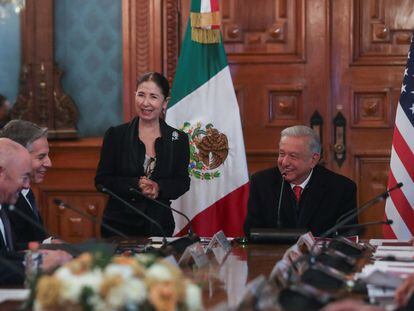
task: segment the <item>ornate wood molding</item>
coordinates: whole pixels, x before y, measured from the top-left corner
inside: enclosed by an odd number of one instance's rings
[[[21,18],[22,40],[22,66],[20,78],[19,93],[15,104],[11,112],[12,118],[24,119],[32,121],[38,124],[49,128],[49,138],[77,138],[77,132],[78,110],[72,99],[64,92],[60,82],[61,81],[62,71],[54,64],[53,41],[53,31],[54,27],[53,22],[53,0],[27,0],[25,9],[22,12]]]
[[[127,122],[135,115],[134,102],[134,93],[137,78],[148,71],[158,71],[164,74],[171,83],[174,77],[178,54],[180,38],[179,34],[180,28],[180,1],[172,0],[122,0],[123,46],[123,77],[124,83],[123,98],[124,118]]]

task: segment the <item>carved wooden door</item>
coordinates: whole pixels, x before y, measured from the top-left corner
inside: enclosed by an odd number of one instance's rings
[[[358,184],[358,199],[361,203],[384,190],[386,186],[394,117],[408,46],[410,16],[414,7],[414,0],[220,0],[223,39],[239,104],[250,173],[275,165],[277,156],[277,144],[281,130],[291,125],[312,123],[320,134],[323,145],[323,165],[352,179]],[[190,0],[136,0],[123,0],[124,46],[124,78],[124,91],[126,119],[130,118],[135,77],[146,70],[162,70],[172,81],[180,44],[187,24]],[[381,220],[383,215],[383,205],[374,207],[360,217],[360,222]],[[367,233],[378,237],[381,227],[371,227]]]
[[[360,205],[386,189],[389,167],[389,160],[395,116],[411,36],[414,25],[414,0],[396,0],[390,1],[374,0],[370,1],[360,0],[334,0],[330,2],[332,43],[331,58],[331,95],[330,99],[331,119],[340,110],[347,121],[346,128],[345,159],[341,167],[333,163],[335,170],[353,178],[358,187],[358,198]],[[378,203],[359,216],[360,223],[382,220],[384,213],[384,203]],[[381,226],[367,227],[367,236],[381,236]]]

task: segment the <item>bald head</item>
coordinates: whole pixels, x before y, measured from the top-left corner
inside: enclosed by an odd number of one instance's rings
[[[19,144],[7,138],[0,138],[0,204],[15,204],[17,200],[19,193],[21,190],[30,186],[31,158],[27,150]]]

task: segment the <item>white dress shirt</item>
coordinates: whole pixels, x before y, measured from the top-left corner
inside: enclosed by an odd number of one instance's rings
[[[4,243],[4,245],[7,245],[7,240],[6,238],[4,225],[0,217],[0,229]],[[1,203],[0,205],[0,211],[2,208]]]

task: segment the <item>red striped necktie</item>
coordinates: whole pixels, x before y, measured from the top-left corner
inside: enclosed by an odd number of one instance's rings
[[[302,190],[302,187],[300,186],[294,186],[293,189],[297,202],[299,202]]]

